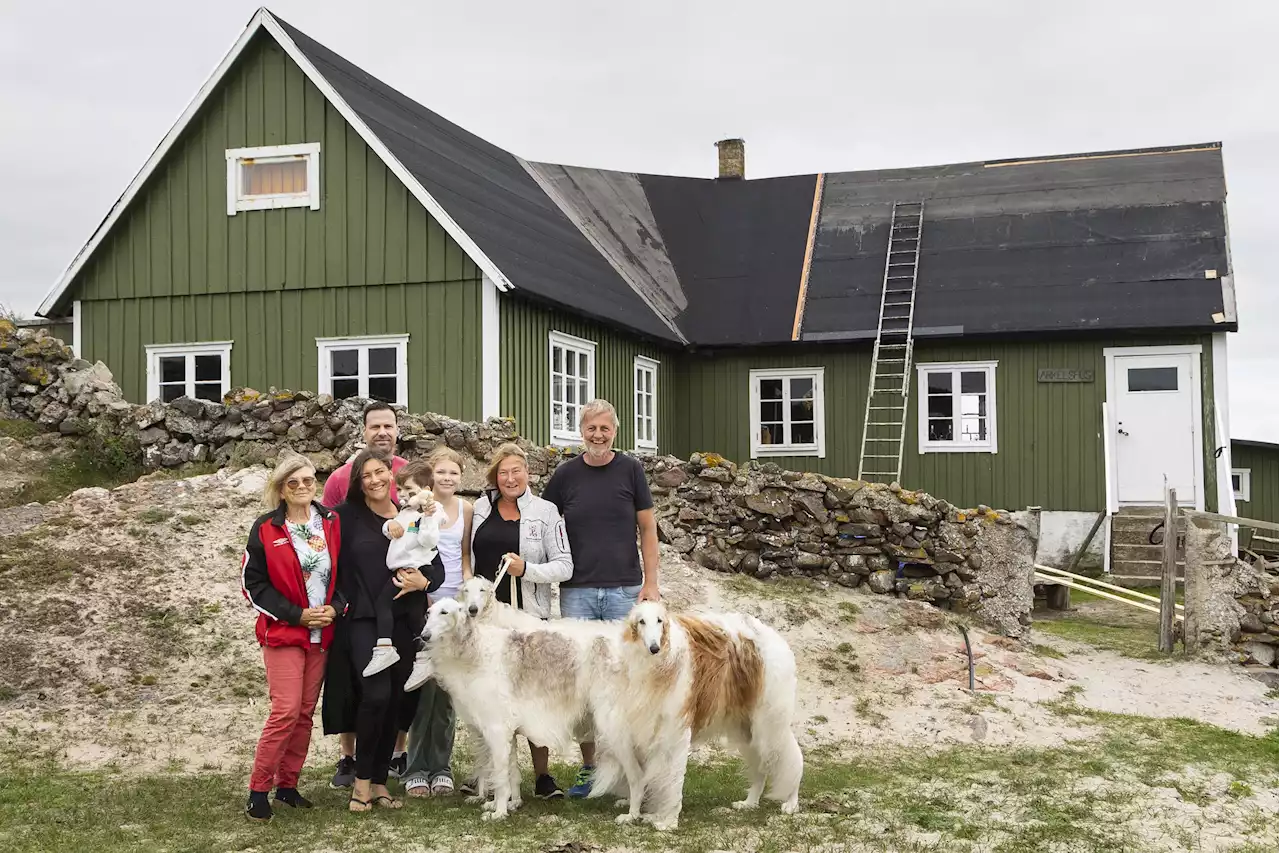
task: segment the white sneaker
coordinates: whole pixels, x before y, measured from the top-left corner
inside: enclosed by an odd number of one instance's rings
[[[377,645],[374,651],[370,662],[363,671],[363,676],[368,677],[378,673],[390,667],[399,661],[400,657],[394,646]]]
[[[416,655],[412,671],[404,687],[404,692],[411,692],[419,688],[433,676],[433,668],[425,651],[419,651]]]

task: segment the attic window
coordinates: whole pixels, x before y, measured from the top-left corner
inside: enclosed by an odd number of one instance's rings
[[[239,211],[301,207],[318,210],[320,206],[319,183],[320,147],[318,143],[231,149],[226,151],[227,169],[227,213],[233,217]]]

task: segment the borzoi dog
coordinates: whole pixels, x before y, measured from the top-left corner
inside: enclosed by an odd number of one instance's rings
[[[604,636],[582,644],[560,631],[549,630],[539,619],[535,630],[518,630],[488,625],[469,617],[464,605],[456,599],[442,599],[431,606],[422,635],[435,678],[450,695],[461,719],[479,734],[488,758],[489,774],[494,792],[493,809],[483,817],[499,821],[520,804],[519,773],[515,750],[515,734],[521,734],[533,743],[561,750],[573,742],[576,729],[589,708],[590,685],[599,681],[598,662],[614,659]]]
[[[591,797],[603,796],[626,779],[631,809],[620,821],[644,817],[660,829],[675,828],[680,810],[684,771],[690,745],[723,737],[744,757],[750,786],[746,798],[733,804],[738,809],[755,809],[768,783],[768,797],[780,801],[783,813],[796,814],[804,760],[792,729],[797,683],[794,654],[779,633],[751,616],[739,614],[671,614],[661,602],[641,602],[629,614],[622,640],[620,682],[627,690],[600,692],[611,704],[596,711],[596,726],[607,755],[598,768]],[[638,800],[648,795],[656,806],[643,816]]]

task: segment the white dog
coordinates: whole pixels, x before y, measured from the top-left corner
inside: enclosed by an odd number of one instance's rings
[[[494,790],[493,808],[484,819],[504,819],[510,809],[519,807],[519,771],[515,759],[515,734],[521,734],[533,743],[564,751],[574,740],[582,718],[590,708],[589,691],[601,678],[597,662],[616,659],[603,636],[584,644],[540,621],[532,631],[493,626],[470,618],[463,603],[455,599],[442,599],[431,606],[422,636],[434,677],[451,696],[460,718],[479,734],[488,760],[487,774]]]
[[[618,820],[648,819],[659,829],[675,828],[680,810],[685,766],[691,744],[723,737],[744,757],[750,785],[746,799],[732,804],[739,809],[756,809],[768,782],[768,797],[781,801],[784,814],[796,814],[804,760],[792,729],[796,697],[796,667],[793,653],[781,635],[753,617],[740,614],[671,614],[661,602],[640,602],[628,616],[620,650],[622,665],[615,690],[599,691],[602,698],[612,698],[609,707],[597,708],[596,725],[605,750],[590,797],[599,797],[618,787],[625,775],[631,809]],[[642,798],[649,797],[654,806],[645,815],[640,812]]]

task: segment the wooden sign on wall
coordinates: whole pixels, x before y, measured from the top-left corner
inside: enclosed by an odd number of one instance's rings
[[[1095,371],[1090,369],[1042,368],[1037,370],[1037,381],[1041,383],[1090,383],[1094,381]]]

